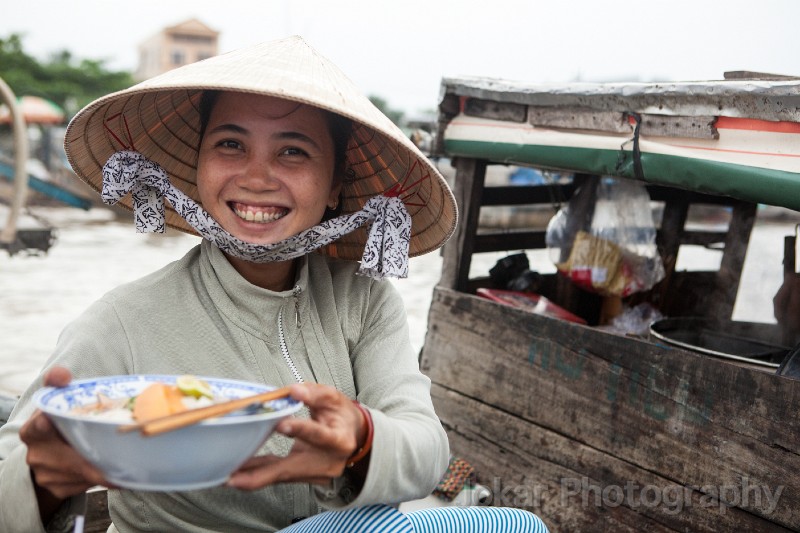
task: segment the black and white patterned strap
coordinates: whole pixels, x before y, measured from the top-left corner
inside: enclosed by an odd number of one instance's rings
[[[101,196],[106,204],[113,205],[130,192],[133,199],[135,223],[138,232],[164,232],[165,222],[163,198],[166,198],[178,214],[182,217],[202,236],[230,255],[256,263],[283,261],[299,257],[330,243],[367,223],[371,224],[358,273],[377,279],[389,277],[406,278],[408,271],[408,256],[411,228],[411,218],[400,198],[381,195],[371,198],[360,211],[331,219],[275,244],[263,245],[248,243],[228,233],[199,205],[170,182],[166,173],[159,165],[135,151],[121,151],[112,155],[103,167],[103,186]]]

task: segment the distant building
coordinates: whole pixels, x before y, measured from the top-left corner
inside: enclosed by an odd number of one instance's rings
[[[210,28],[198,20],[193,18],[173,26],[166,28],[143,43],[139,47],[139,63],[134,77],[139,81],[144,80],[178,67],[214,56],[218,54],[218,40],[219,32]]]

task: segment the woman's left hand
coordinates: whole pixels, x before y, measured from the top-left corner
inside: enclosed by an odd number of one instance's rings
[[[364,416],[354,402],[333,387],[317,384],[293,385],[291,397],[302,402],[310,409],[311,419],[287,418],[278,424],[276,431],[295,439],[291,452],[285,457],[270,455],[253,457],[232,474],[227,484],[232,487],[249,490],[257,489],[274,483],[301,482],[324,485],[329,483],[331,479],[342,475],[348,460],[365,441],[367,432]]]

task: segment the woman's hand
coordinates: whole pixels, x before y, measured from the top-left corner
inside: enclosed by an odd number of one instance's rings
[[[291,397],[307,405],[311,413],[311,419],[287,418],[280,422],[276,430],[280,433],[295,439],[294,445],[288,456],[282,457],[270,455],[251,458],[231,476],[228,486],[251,490],[279,482],[303,482],[323,485],[329,483],[331,479],[342,475],[348,460],[367,438],[367,424],[362,413],[351,400],[333,387],[316,384],[293,385]]]
[[[89,488],[96,485],[108,485],[100,471],[89,463],[66,442],[45,414],[37,410],[33,415],[20,429],[20,438],[27,446],[27,462],[30,468],[43,522],[47,522],[64,499],[84,492]],[[45,375],[44,382],[46,386],[64,387],[71,381],[71,374],[66,368],[54,367]]]

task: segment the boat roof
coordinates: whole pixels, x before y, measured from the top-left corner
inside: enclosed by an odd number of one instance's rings
[[[598,83],[582,82],[560,83],[533,83],[482,77],[449,77],[442,80],[440,93],[540,107],[570,107],[604,111],[651,113],[665,115],[718,115],[774,121],[800,122],[800,78],[713,80],[707,81]]]
[[[561,170],[619,176],[793,209],[800,212],[800,79],[793,78],[645,83],[600,83],[532,84],[498,79],[461,77],[442,79],[438,133],[433,153],[455,157],[468,157]]]

